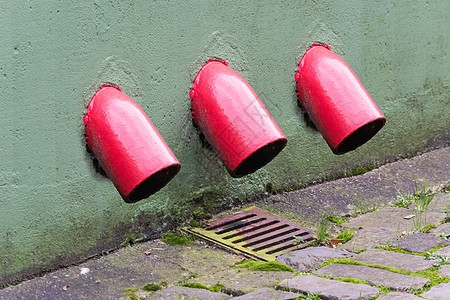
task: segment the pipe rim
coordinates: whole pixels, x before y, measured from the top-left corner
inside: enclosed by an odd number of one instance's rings
[[[271,161],[283,150],[287,143],[287,138],[283,137],[270,142],[264,145],[255,151],[246,158],[236,167],[232,170],[229,170],[230,175],[235,178],[239,178],[249,174],[253,173],[267,164]]]
[[[342,140],[335,148],[331,146],[330,147],[334,154],[340,155],[356,149],[361,146],[367,142],[380,131],[386,122],[386,117],[380,117],[361,126],[356,130]]]
[[[157,192],[170,182],[177,174],[181,168],[181,164],[177,163],[174,163],[154,173],[145,179],[140,183],[126,196],[122,195],[125,202],[130,203],[134,203],[140,200],[147,198],[153,194]]]

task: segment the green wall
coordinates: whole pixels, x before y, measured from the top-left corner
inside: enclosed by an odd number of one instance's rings
[[[399,156],[448,144],[450,123],[449,86],[449,1],[311,1],[121,1],[117,0],[75,1],[4,1],[0,2],[0,93],[1,117],[0,171],[0,284],[48,269],[75,262],[120,245],[131,233],[148,238],[156,236],[169,227],[179,225],[187,218],[227,207],[263,192],[266,182],[272,182],[277,187],[310,182],[358,166],[384,162]],[[198,69],[210,56],[226,59],[253,87],[289,140],[287,147],[269,164],[255,173],[240,179],[231,178],[212,150],[202,145],[191,121],[189,91]],[[87,105],[95,90],[107,82],[120,85],[147,113],[183,166],[181,171],[170,184],[156,194],[135,204],[125,204],[109,179],[96,172],[85,148],[82,119]],[[387,124],[372,140],[357,150],[342,156],[333,155],[320,134],[307,126],[296,103],[294,75],[301,55],[315,41],[327,43],[352,67],[387,118]]]

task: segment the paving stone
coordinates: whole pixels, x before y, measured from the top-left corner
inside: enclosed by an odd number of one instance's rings
[[[322,278],[310,275],[305,276],[297,276],[291,279],[285,279],[279,284],[277,288],[287,288],[292,291],[306,294],[308,292],[315,294],[320,293],[320,299],[346,299],[350,300],[355,299],[368,299],[375,296],[379,293],[379,289],[365,284],[355,284]]]
[[[260,271],[251,271],[244,269],[231,268],[217,273],[190,279],[186,282],[193,283],[198,282],[207,285],[212,286],[218,283],[225,285],[222,291],[235,296],[239,296],[245,294],[255,291],[260,288],[267,287],[273,287],[283,279],[294,277],[294,273],[290,272]]]
[[[180,299],[187,300],[205,300],[224,299],[228,299],[232,297],[222,293],[217,293],[204,289],[191,288],[178,286],[174,286],[169,288],[154,292],[154,293],[146,297],[145,299],[163,299],[176,300]]]
[[[285,300],[296,299],[301,296],[300,294],[289,292],[271,289],[272,288],[261,288],[251,293],[243,295],[243,296],[234,297],[233,299],[245,300],[251,300],[272,299]]]
[[[431,233],[436,234],[441,234],[450,235],[450,223],[444,223],[439,226],[431,231]],[[450,200],[449,201],[450,203]]]
[[[428,300],[438,300],[449,299],[450,291],[450,283],[442,283],[433,287],[428,291],[422,294],[421,297],[422,297]]]
[[[384,294],[377,298],[377,300],[415,300],[424,299],[412,294],[397,292],[390,292],[392,293],[388,293]]]
[[[356,252],[361,250],[379,246],[384,246],[397,239],[399,235],[391,231],[384,229],[362,229],[357,231],[348,242],[342,245],[338,246],[338,249],[341,249],[349,251]]]
[[[376,211],[359,216],[341,224],[342,226],[351,230],[366,229],[370,228],[375,229],[383,229],[395,232],[411,231],[414,230],[413,219],[404,219],[404,217],[413,214],[410,209],[394,207],[385,207]],[[445,219],[445,213],[429,212],[426,214],[427,224],[436,224]]]
[[[378,249],[368,249],[368,250],[349,259],[364,263],[373,264],[397,268],[404,269],[412,272],[416,272],[420,270],[425,270],[433,266],[434,261],[430,260],[426,260],[423,256],[412,255],[400,253]]]
[[[450,210],[450,193],[437,193],[433,198],[428,207],[428,211],[440,212],[445,213]]]
[[[438,246],[443,244],[448,243],[448,240],[430,234],[422,233],[416,233],[400,239],[395,242],[391,243],[392,246],[401,248],[406,251],[420,253],[424,253]]]
[[[445,277],[450,277],[450,265],[441,265],[438,271],[438,276]]]
[[[446,246],[434,252],[434,254],[440,254],[438,255],[449,256],[450,258],[450,245],[448,246]]]
[[[286,265],[292,268],[296,271],[301,272],[310,272],[316,269],[323,263],[328,260],[338,258],[346,258],[350,257],[355,254],[339,249],[335,249],[326,247],[310,247],[302,250],[292,251],[277,257],[276,261]]]
[[[429,279],[396,273],[382,269],[369,267],[367,266],[343,264],[330,264],[312,273],[315,274],[325,276],[330,276],[333,278],[352,278],[366,281],[370,284],[374,285],[391,287],[392,289],[399,290],[410,289],[408,288],[418,289],[422,288],[426,283],[430,281]]]

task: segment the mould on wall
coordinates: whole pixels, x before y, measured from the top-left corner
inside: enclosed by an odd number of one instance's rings
[[[199,57],[194,63],[190,72],[192,80],[193,81],[199,70],[209,59],[226,60],[234,70],[240,73],[245,79],[249,72],[249,66],[245,58],[242,49],[238,45],[238,41],[233,35],[220,31],[215,31],[208,37],[208,41]]]

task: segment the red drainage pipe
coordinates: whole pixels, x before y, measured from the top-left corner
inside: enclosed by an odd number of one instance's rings
[[[284,148],[288,141],[250,85],[235,71],[229,67],[226,61],[209,60],[200,70],[194,81],[193,87],[190,93],[194,120],[225,165],[232,177],[240,177],[254,172],[268,163]]]
[[[311,48],[304,54],[299,64],[298,70],[294,77],[297,83],[298,100],[305,109],[312,121],[323,136],[332,150],[336,154],[342,154],[355,149],[368,141],[384,126],[386,119],[353,71],[344,60],[330,50],[329,46],[313,44]]]
[[[156,192],[166,185],[180,170],[180,164],[148,117],[138,104],[125,94],[121,92],[121,88],[105,85],[93,95],[83,120],[86,127],[86,142],[104,170],[126,202],[133,203],[145,198]]]

